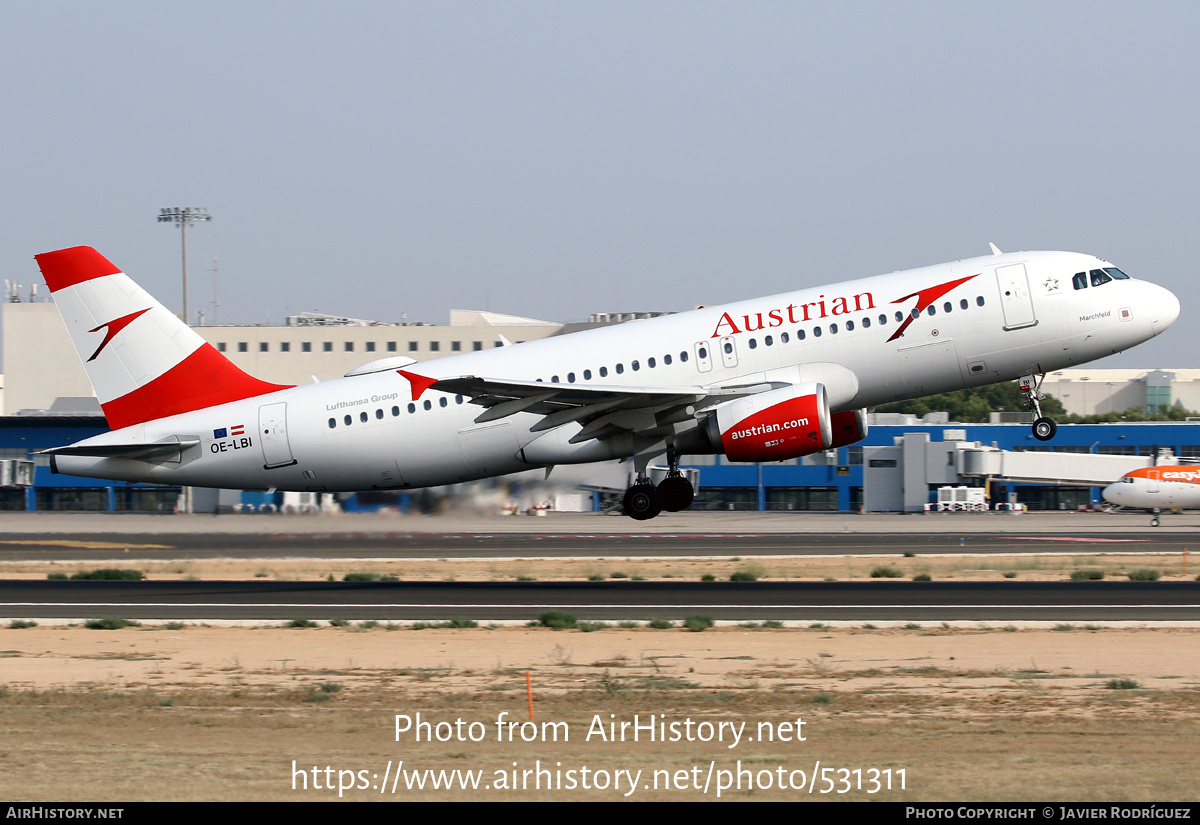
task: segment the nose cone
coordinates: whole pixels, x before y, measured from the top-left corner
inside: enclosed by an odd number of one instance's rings
[[[1153,334],[1158,335],[1172,325],[1178,318],[1180,314],[1180,304],[1178,299],[1171,291],[1156,285],[1151,285],[1152,288],[1148,290],[1149,305],[1151,316]]]
[[[1102,490],[1102,498],[1112,504],[1120,504],[1119,497],[1119,483],[1115,483],[1109,485]]]

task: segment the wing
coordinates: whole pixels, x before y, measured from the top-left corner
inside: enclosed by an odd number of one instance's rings
[[[570,439],[570,443],[609,438],[625,431],[648,437],[660,436],[671,432],[675,424],[696,419],[698,412],[729,400],[770,390],[785,385],[771,382],[719,387],[687,386],[662,387],[565,384],[504,380],[467,376],[437,379],[430,379],[401,370],[401,374],[411,381],[416,399],[425,389],[463,395],[472,403],[487,408],[474,420],[479,423],[501,419],[524,411],[543,416],[530,429],[534,432],[546,431],[571,422],[580,422],[583,428]]]

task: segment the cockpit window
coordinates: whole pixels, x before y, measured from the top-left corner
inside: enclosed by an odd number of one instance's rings
[[[1087,280],[1087,272],[1081,272],[1075,274],[1073,277],[1073,285],[1075,290],[1085,289],[1088,285]]]
[[[1102,270],[1091,270],[1090,273],[1091,286],[1098,286],[1109,282],[1113,279]]]
[[[1107,267],[1103,270],[1114,279],[1121,280],[1129,279],[1129,276],[1122,271],[1114,267]]]

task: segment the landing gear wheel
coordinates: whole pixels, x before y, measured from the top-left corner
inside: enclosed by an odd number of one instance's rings
[[[1033,434],[1035,438],[1041,441],[1047,441],[1052,439],[1056,433],[1057,427],[1056,422],[1052,419],[1048,417],[1040,417],[1033,423]]]
[[[627,515],[637,520],[647,520],[656,517],[663,509],[662,498],[657,489],[650,483],[639,483],[629,488],[626,492],[624,498],[624,508]]]
[[[1150,527],[1160,527],[1160,521],[1158,517],[1153,517],[1150,523]]]
[[[691,505],[694,498],[694,489],[684,476],[668,476],[658,485],[657,489],[662,501],[662,509],[669,512],[676,512],[684,510]]]

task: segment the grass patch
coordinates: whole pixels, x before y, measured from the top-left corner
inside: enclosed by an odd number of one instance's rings
[[[70,580],[102,580],[135,581],[145,580],[145,576],[142,571],[116,568],[103,568],[90,571],[80,571],[70,576]]]
[[[875,578],[900,578],[904,574],[899,570],[889,566],[876,566],[870,573],[870,577]]]
[[[1142,687],[1136,680],[1124,678],[1115,678],[1107,681],[1105,687],[1112,690],[1133,690]]]
[[[659,618],[652,618],[647,624],[648,627],[652,629],[670,629],[674,627],[674,623],[670,620]]]
[[[13,619],[8,626],[12,629],[26,629],[36,627],[38,622],[29,620]]]
[[[754,582],[758,580],[757,576],[751,572],[743,570],[740,570],[733,573],[730,577],[730,582]]]
[[[693,632],[700,632],[714,626],[714,621],[711,617],[703,615],[692,615],[684,618],[684,627]]]
[[[318,626],[316,622],[306,619],[298,618],[290,621],[283,626],[287,628],[313,628]]]
[[[327,620],[330,626],[337,627],[348,627],[351,623],[347,620],[338,618]]]
[[[932,577],[928,574],[919,574],[912,577],[912,581],[917,582],[927,582],[932,581]]]
[[[595,574],[590,574],[587,578],[588,581],[597,582],[605,580],[605,576],[598,573],[593,573]]]
[[[1102,580],[1105,575],[1103,570],[1094,568],[1075,570],[1070,575],[1071,581],[1089,581]]]
[[[89,629],[112,630],[121,629],[127,627],[137,627],[141,624],[134,620],[116,617],[108,617],[99,619],[90,619],[85,622],[85,627]]]
[[[601,621],[581,621],[576,624],[577,629],[583,632],[592,632],[612,627],[609,623]]]
[[[577,625],[577,616],[558,610],[551,610],[543,613],[538,616],[536,623],[538,626],[551,628],[556,630],[567,629],[574,629]]]
[[[702,575],[700,580],[703,582],[716,582],[716,576],[710,573],[705,573],[707,574]]]
[[[1161,572],[1157,570],[1144,568],[1140,568],[1128,572],[1128,578],[1132,581],[1158,581],[1161,576]]]

